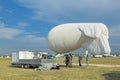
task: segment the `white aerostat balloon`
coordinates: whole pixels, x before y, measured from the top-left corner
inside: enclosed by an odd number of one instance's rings
[[[53,28],[48,34],[48,44],[50,49],[57,53],[64,53],[69,52],[75,50],[79,48],[83,48],[87,50],[91,53],[97,54],[101,54],[110,53],[111,50],[109,45],[108,38],[108,30],[106,26],[102,23],[69,23],[65,24],[59,25]]]

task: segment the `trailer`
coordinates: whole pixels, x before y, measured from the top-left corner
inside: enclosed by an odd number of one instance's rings
[[[11,61],[12,66],[14,66],[24,68],[30,68],[31,67],[37,69],[35,70],[39,69],[41,70],[56,69],[60,69],[59,65],[54,59],[50,58],[48,52],[44,51],[35,52],[25,51],[19,51],[17,52],[13,52],[12,55],[12,63]]]

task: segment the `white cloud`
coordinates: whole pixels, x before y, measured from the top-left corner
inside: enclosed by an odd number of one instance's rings
[[[18,22],[17,25],[17,27],[22,28],[27,27],[25,26],[29,26],[29,24],[24,22]]]
[[[108,13],[115,12],[113,11],[119,9],[119,5],[120,1],[118,0],[117,1],[111,0],[30,0],[32,1],[26,0],[17,0],[20,4],[21,5],[26,7],[32,9],[34,14],[35,14],[32,18],[41,20],[46,21],[57,22],[64,21],[65,18],[72,18],[72,21],[76,15],[87,14],[85,15],[96,16],[101,16],[102,14],[102,17],[104,12],[104,15],[108,15]],[[76,17],[80,19],[78,16]]]
[[[120,40],[120,25],[116,26],[114,26],[110,28],[109,27],[110,35],[110,39],[109,40],[112,52],[120,52],[120,42],[119,44]]]
[[[0,37],[0,39],[12,39],[17,35],[21,33],[21,31],[16,29],[8,28],[0,28],[0,34],[1,32]]]
[[[0,39],[12,39],[16,36],[22,33],[22,30],[20,30],[12,28],[5,27],[5,24],[1,22],[0,23]]]
[[[109,31],[110,31],[110,36],[115,37],[120,37],[120,25],[113,27],[111,27]]]
[[[25,35],[27,36],[17,38],[10,40],[5,41],[7,40],[0,40],[0,45],[1,43],[0,48],[0,53],[11,53],[15,51],[26,50],[34,51],[35,50],[46,50],[47,48],[47,42],[46,38],[42,37],[38,37],[34,35]]]
[[[13,28],[6,27],[6,26],[7,25],[2,22],[0,22],[0,45],[1,43],[0,48],[0,53],[10,53],[14,51],[21,50],[37,50],[46,49],[47,47],[47,39],[43,37],[39,37],[32,34],[33,33],[28,34],[24,34],[28,32],[26,31],[25,31]],[[38,33],[37,31],[36,33]]]
[[[42,37],[38,37],[34,35],[28,35],[26,36],[21,38],[20,41],[27,43],[31,43],[34,44],[32,43],[36,44],[37,43],[38,44],[46,42],[46,38]]]
[[[0,34],[0,45],[1,43],[0,48],[0,53],[10,53],[14,51],[24,50],[28,50],[32,51],[37,50],[45,50],[47,47],[47,39],[43,37],[38,37],[34,35],[28,35],[24,34],[26,35],[23,34],[23,35],[16,38],[15,36],[18,35],[20,35],[19,30],[17,31],[16,29],[6,28],[2,28],[5,30],[2,30],[3,32],[3,34]],[[1,32],[1,28],[0,27],[0,32]],[[3,40],[6,39],[8,40]]]
[[[2,22],[0,22],[0,28],[4,28],[5,24]]]
[[[45,10],[57,12],[61,11],[67,8],[68,9],[72,8],[76,9],[80,8],[78,9],[86,8],[90,8],[88,9],[93,8],[98,8],[102,10],[106,9],[106,10],[110,9],[117,8],[117,6],[118,6],[120,2],[119,0],[115,1],[111,0],[51,0],[53,1],[47,0],[42,1],[44,0],[31,0],[33,1],[25,0],[16,0],[21,3],[26,7],[37,10],[41,10],[41,12]]]

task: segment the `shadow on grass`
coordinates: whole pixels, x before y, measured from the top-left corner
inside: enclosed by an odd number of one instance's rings
[[[80,66],[76,65],[71,65],[73,66],[69,68],[80,68]],[[60,67],[66,67],[66,65],[60,65]]]
[[[23,69],[19,66],[14,66],[11,65],[7,67],[14,68],[16,68]],[[30,67],[28,68],[23,68],[26,69],[35,69],[35,67]]]
[[[115,71],[108,73],[102,75],[104,76],[106,80],[120,80],[120,71]]]

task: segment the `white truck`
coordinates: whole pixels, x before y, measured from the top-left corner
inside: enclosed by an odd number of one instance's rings
[[[15,66],[23,68],[28,68],[32,67],[36,69],[44,70],[45,68],[45,70],[52,69],[59,69],[60,68],[58,63],[53,59],[50,58],[48,52],[44,51],[37,52],[23,51],[19,51],[17,52],[13,52],[12,55],[12,63],[11,61],[12,66]]]

